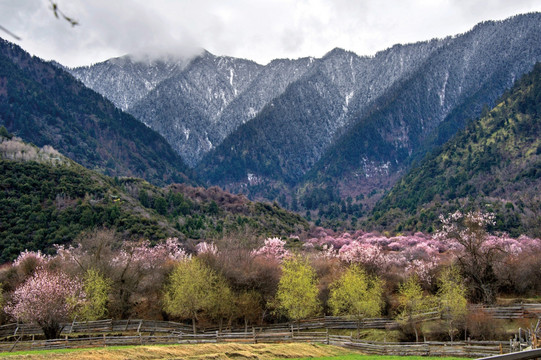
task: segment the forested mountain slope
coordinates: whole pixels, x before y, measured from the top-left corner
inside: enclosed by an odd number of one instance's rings
[[[95,169],[112,176],[138,176],[157,184],[193,181],[193,174],[162,136],[149,128],[131,116],[119,110],[108,100],[99,94],[87,88],[68,73],[58,67],[31,56],[16,45],[0,39],[0,125],[4,125],[8,130],[25,140],[40,146],[49,145],[88,168]]]
[[[336,188],[342,197],[362,195],[391,186],[414,159],[420,157],[436,144],[444,142],[466,123],[467,119],[480,113],[483,105],[491,104],[522,74],[531,70],[534,64],[541,59],[541,14],[529,14],[514,17],[504,21],[482,23],[467,33],[442,40],[394,47],[371,58],[360,58],[344,51],[333,51],[318,62],[301,78],[288,86],[285,92],[270,103],[252,120],[240,127],[218,147],[209,153],[197,168],[209,183],[217,183],[229,189],[248,192],[253,196],[271,197],[281,192],[285,185],[297,190],[299,198],[310,196],[310,189],[332,187]]]
[[[161,189],[142,180],[134,178],[112,178],[87,169],[65,157],[48,145],[41,148],[25,143],[9,134],[4,127],[0,128],[0,262],[11,260],[25,249],[52,251],[52,244],[70,244],[84,232],[100,228],[107,228],[122,234],[124,239],[158,241],[174,235],[190,245],[202,239],[209,240],[229,236],[238,236],[239,241],[247,234],[258,237],[288,235],[306,229],[308,225],[305,220],[274,205],[250,202],[245,197],[229,194],[216,188],[204,189],[178,183]]]
[[[221,141],[228,134],[227,129],[231,127],[235,127],[242,122],[242,117],[230,119],[234,124],[224,124],[220,117],[229,108],[231,103],[240,96],[259,74],[262,66],[251,61],[226,57],[217,57],[205,51],[201,56],[197,57],[191,61],[184,71],[177,73],[161,82],[143,98],[132,106],[128,111],[140,120],[163,135],[175,149],[192,166],[196,164],[204,154]]]
[[[404,46],[400,45],[379,53],[374,58],[360,57],[353,53],[336,48],[320,59],[315,59],[311,69],[285,89],[284,93],[274,99],[252,120],[240,127],[218,147],[208,154],[197,169],[211,183],[216,183],[238,190],[246,184],[253,185],[254,181],[247,181],[248,174],[253,174],[252,178],[259,179],[254,183],[260,183],[268,180],[281,181],[291,184],[297,183],[336,139],[350,124],[352,112],[357,113],[364,110],[369,103],[382,94],[401,78],[415,70],[433,52],[445,44],[447,40],[436,40]]]
[[[505,21],[481,23],[465,34],[452,38],[450,42],[433,53],[415,73],[401,80],[373,103],[368,111],[351,115],[356,118],[348,132],[334,143],[307,176],[311,184],[339,185],[341,192],[356,195],[391,185],[408,165],[438,144],[442,144],[466,124],[467,120],[479,115],[484,106],[492,107],[497,99],[523,74],[531,71],[535,63],[541,60],[541,13],[513,17]]]
[[[205,52],[165,75],[150,86],[139,100],[130,103],[128,110],[147,125],[161,133],[209,185],[218,185],[235,192],[242,192],[253,198],[282,199],[282,204],[310,204],[305,208],[314,209],[321,207],[315,192],[334,192],[334,199],[361,198],[389,189],[405,172],[412,162],[420,159],[433,148],[446,142],[471,119],[479,116],[484,106],[492,107],[497,99],[522,75],[532,70],[535,63],[541,60],[541,13],[512,16],[508,20],[483,22],[464,34],[405,45],[397,45],[368,58],[337,48],[319,59],[276,60],[264,66],[246,60],[214,55]],[[113,60],[86,69],[84,81],[91,87],[99,77],[109,84],[137,77],[136,66],[125,66],[122,73],[103,71]],[[127,88],[110,85],[100,90],[106,97],[122,96]],[[370,209],[378,196],[359,204]]]
[[[429,230],[439,215],[448,213],[458,209],[477,208],[497,212],[497,230],[509,232],[514,236],[525,233],[534,236],[541,236],[541,115],[541,66],[539,62],[532,72],[517,81],[513,88],[498,100],[497,105],[478,120],[471,121],[465,130],[459,133],[441,148],[428,156],[408,173],[375,207],[372,222],[382,228],[393,228],[398,231],[409,230]]]

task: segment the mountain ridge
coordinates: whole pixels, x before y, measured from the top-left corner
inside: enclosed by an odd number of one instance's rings
[[[484,105],[490,106],[518,77],[527,72],[541,59],[541,13],[529,13],[498,21],[486,21],[461,34],[404,45],[398,44],[369,56],[361,56],[336,47],[320,58],[284,59],[242,70],[247,84],[244,90],[235,94],[231,87],[231,67],[222,72],[218,86],[214,88],[206,80],[196,84],[200,88],[184,92],[177,98],[177,92],[160,85],[152,91],[155,95],[160,87],[161,96],[145,97],[131,110],[139,119],[165,136],[209,185],[218,185],[231,191],[247,193],[251,198],[275,199],[284,195],[288,202],[310,195],[311,189],[335,187],[340,198],[366,196],[374,191],[379,193],[393,185],[413,161],[419,160],[433,148],[448,140],[471,119],[479,115]],[[181,73],[187,78],[202,71],[202,60],[193,60]],[[202,106],[200,92],[214,95]],[[209,64],[222,58],[205,52]],[[231,64],[248,60],[228,58]],[[210,116],[204,106],[215,109]],[[160,101],[165,95],[175,101]]]
[[[40,146],[51,145],[65,155],[87,167],[97,169],[112,176],[139,176],[159,184],[170,182],[195,182],[193,173],[160,135],[129,115],[122,112],[101,95],[86,87],[71,75],[53,64],[31,56],[19,47],[5,40],[0,40],[0,125],[4,125],[8,130],[27,141]]]
[[[509,232],[513,237],[525,233],[534,236],[541,236],[539,229],[541,202],[538,193],[541,184],[541,63],[537,63],[533,71],[525,75],[497,101],[497,105],[491,110],[486,110],[480,119],[470,121],[466,128],[441,147],[435,150],[408,172],[376,206],[369,222],[379,227],[393,228],[397,231],[427,231],[439,215],[462,209],[483,207],[496,213],[496,230]]]

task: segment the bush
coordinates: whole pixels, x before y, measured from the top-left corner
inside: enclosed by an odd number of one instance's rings
[[[478,309],[469,313],[467,316],[466,321],[467,336],[474,340],[504,340],[506,334],[501,320],[494,319],[493,316],[482,309]]]

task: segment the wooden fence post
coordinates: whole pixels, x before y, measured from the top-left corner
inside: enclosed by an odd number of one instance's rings
[[[13,345],[10,349],[9,352],[12,352],[18,343],[22,338],[22,336],[19,336]]]

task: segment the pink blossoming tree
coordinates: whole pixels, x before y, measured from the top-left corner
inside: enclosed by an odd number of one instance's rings
[[[60,272],[54,272],[43,269],[39,269],[13,292],[11,302],[4,308],[7,314],[20,321],[38,324],[42,329],[46,338],[49,339],[59,338],[61,332],[63,328],[61,323],[69,320],[78,305],[84,298],[84,294],[82,290],[82,284],[79,280],[71,278],[65,274]]]
[[[205,241],[201,242],[196,245],[196,251],[198,255],[204,254],[215,255],[218,253],[218,250],[214,243],[209,243]]]
[[[282,260],[290,255],[289,251],[285,249],[286,242],[279,239],[280,238],[267,238],[264,243],[262,247],[253,251],[252,254],[254,256],[261,256],[269,258],[278,260]]]

